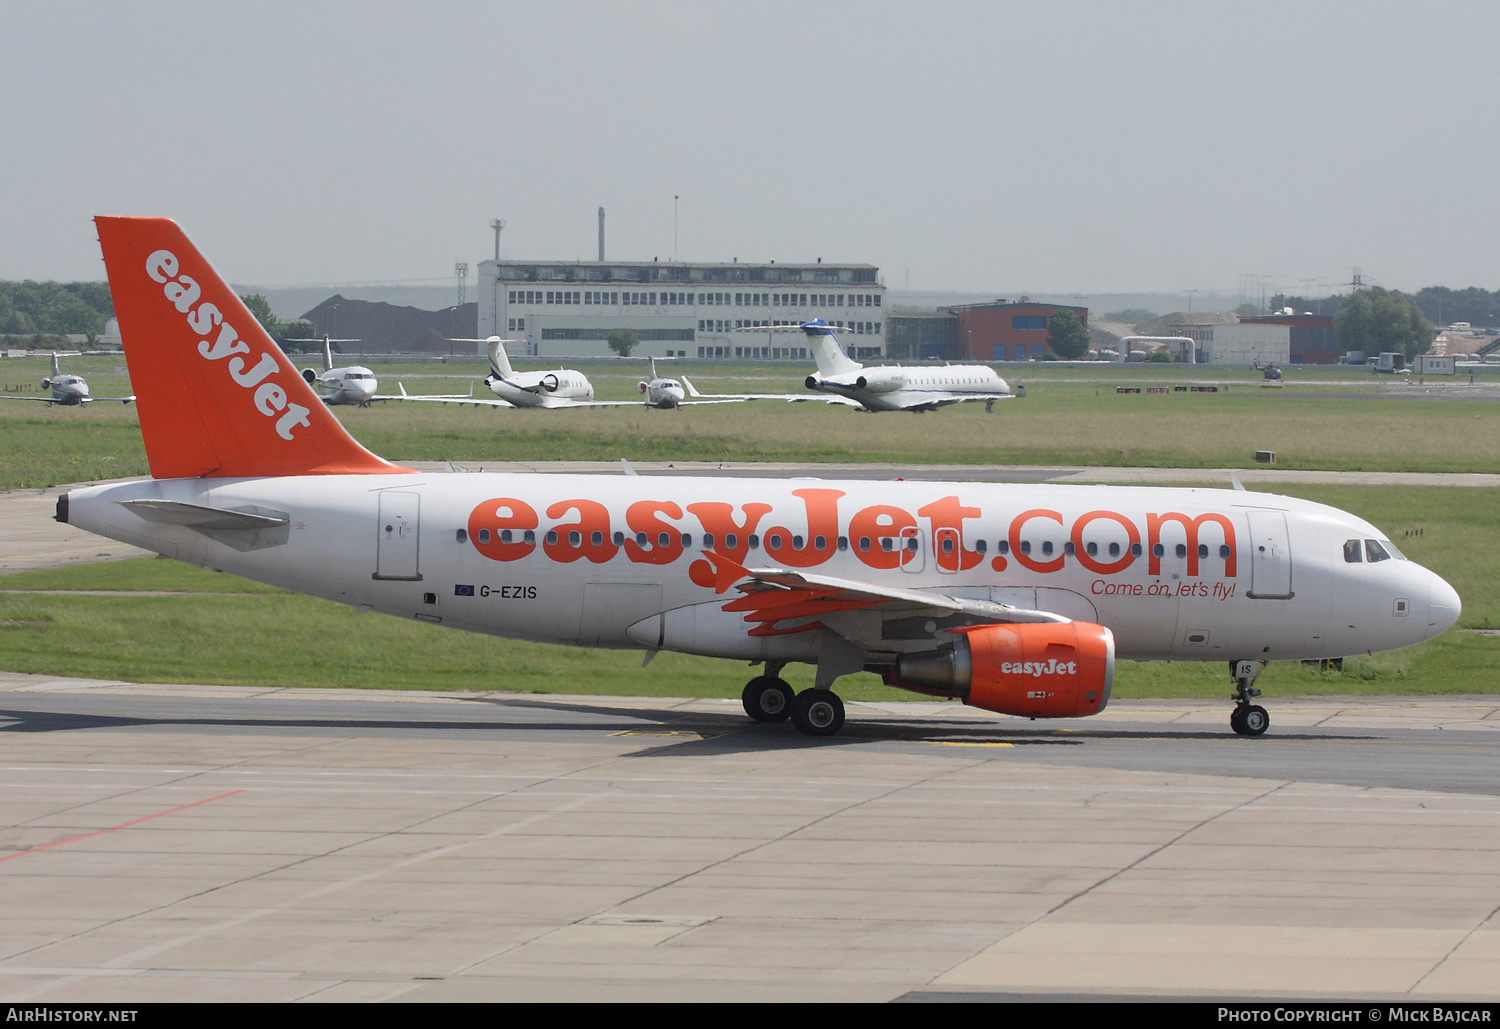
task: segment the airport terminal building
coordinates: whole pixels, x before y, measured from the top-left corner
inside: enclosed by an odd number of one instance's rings
[[[861,358],[886,356],[885,293],[876,266],[863,264],[693,264],[673,262],[542,262],[486,260],[479,265],[478,335],[526,341],[509,347],[511,353],[545,358],[611,356],[606,337],[614,329],[633,329],[640,342],[633,355],[643,356],[807,362],[811,358],[801,332],[773,331],[819,317],[846,328],[838,336],[851,355]]]

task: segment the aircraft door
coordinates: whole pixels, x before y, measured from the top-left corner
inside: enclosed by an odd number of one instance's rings
[[[420,581],[422,577],[419,570],[419,519],[420,497],[417,493],[394,491],[381,491],[379,495],[379,519],[377,527],[377,568],[372,577],[377,580]]]
[[[1248,514],[1250,530],[1252,582],[1248,596],[1257,599],[1287,599],[1292,597],[1292,566],[1286,518],[1283,512],[1268,510],[1250,510]]]

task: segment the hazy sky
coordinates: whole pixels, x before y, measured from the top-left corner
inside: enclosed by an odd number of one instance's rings
[[[232,281],[270,285],[451,280],[454,262],[492,257],[491,217],[505,218],[502,254],[518,259],[593,259],[599,206],[607,207],[609,259],[671,258],[676,193],[680,260],[873,262],[891,288],[1092,293],[1197,289],[1234,293],[1251,273],[1283,288],[1322,294],[1361,265],[1368,280],[1394,288],[1500,286],[1495,240],[1500,222],[1499,3],[1468,2],[901,3],[371,3],[0,3],[0,279],[102,279],[91,217],[97,213],[170,215]]]

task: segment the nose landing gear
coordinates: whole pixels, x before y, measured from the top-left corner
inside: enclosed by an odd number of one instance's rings
[[[1230,726],[1236,734],[1247,736],[1259,736],[1265,733],[1269,726],[1269,715],[1265,708],[1251,702],[1253,698],[1261,695],[1261,691],[1252,686],[1267,663],[1245,660],[1230,662],[1231,674],[1235,681],[1236,692],[1233,698],[1237,704],[1230,717]]]

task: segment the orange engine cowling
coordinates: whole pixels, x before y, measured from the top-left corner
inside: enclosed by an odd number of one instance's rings
[[[899,657],[889,684],[961,697],[970,705],[1002,713],[1031,717],[1079,717],[1098,713],[1106,707],[1112,686],[1115,658],[1114,639],[1110,629],[1090,622],[981,625],[953,630],[960,637],[952,645],[930,652]]]

